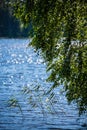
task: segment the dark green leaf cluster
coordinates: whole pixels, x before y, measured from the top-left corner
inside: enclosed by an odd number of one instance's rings
[[[20,18],[20,20],[26,24],[27,22],[27,24],[31,22],[32,23],[33,31],[33,35],[31,45],[35,47],[37,51],[39,48],[42,52],[42,54],[45,59],[47,63],[47,69],[51,71],[51,73],[48,79],[48,81],[50,81],[54,82],[52,89],[56,87],[61,84],[63,84],[65,88],[67,98],[69,102],[73,101],[77,102],[80,113],[85,112],[87,111],[87,4],[86,0],[42,0],[15,0],[13,6],[14,4],[14,8],[16,17]]]

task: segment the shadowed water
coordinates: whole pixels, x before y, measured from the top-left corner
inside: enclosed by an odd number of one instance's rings
[[[51,99],[53,100],[50,100],[50,95],[45,94],[50,86],[50,83],[46,83],[45,79],[47,78],[46,67],[46,66],[42,58],[36,53],[35,53],[34,49],[30,47],[28,49],[27,46],[30,40],[22,39],[0,39],[0,130],[44,130],[71,130],[86,130],[87,128],[87,127],[83,127],[82,124],[86,122],[86,117],[78,117],[78,112],[76,108],[75,104],[70,105],[68,106],[66,99],[64,95],[59,92],[60,88],[58,88],[51,93],[52,98]],[[11,105],[13,106],[9,106],[9,102],[12,99],[16,101]]]

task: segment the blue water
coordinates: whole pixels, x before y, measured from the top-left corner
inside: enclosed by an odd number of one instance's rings
[[[87,120],[85,116],[79,117],[78,116],[78,112],[75,104],[69,105],[68,106],[67,101],[63,93],[62,95],[60,89],[63,87],[61,86],[52,92],[51,95],[53,95],[53,97],[50,101],[50,95],[46,95],[46,93],[51,85],[51,83],[46,83],[46,79],[48,74],[46,72],[46,65],[44,61],[40,55],[38,55],[32,47],[27,48],[27,46],[30,41],[27,39],[0,39],[0,130],[52,130],[86,130],[87,128],[82,126]],[[12,99],[16,99],[17,103],[12,105],[9,105],[9,101]],[[38,86],[40,86],[39,89],[38,88],[37,90]]]

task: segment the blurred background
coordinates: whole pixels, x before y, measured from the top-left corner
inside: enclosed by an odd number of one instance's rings
[[[2,37],[13,38],[11,37],[16,38],[28,37],[29,33],[28,33],[31,27],[31,25],[30,25],[26,28],[22,25],[24,24],[20,24],[20,23],[12,14],[12,8],[10,6],[9,7],[7,3],[8,1],[7,2],[4,0],[0,0],[0,37]]]

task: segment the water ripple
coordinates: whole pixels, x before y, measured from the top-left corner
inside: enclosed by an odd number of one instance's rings
[[[80,126],[84,121],[85,123],[85,118],[83,117],[78,121],[80,122],[75,121],[78,119],[78,113],[76,109],[76,106],[72,104],[72,105],[68,106],[67,101],[64,94],[62,96],[59,90],[61,88],[57,88],[51,95],[52,97],[55,94],[54,98],[53,98],[50,103],[50,95],[46,95],[45,95],[51,84],[50,83],[46,83],[45,79],[47,78],[46,67],[46,65],[41,57],[35,53],[33,48],[27,48],[27,46],[29,42],[29,40],[25,39],[0,39],[0,130],[19,130],[17,129],[26,130],[43,130],[41,129],[48,130],[62,130],[67,129],[81,130],[85,130],[85,127]],[[12,107],[9,107],[8,102],[9,99],[12,99],[13,102]]]

